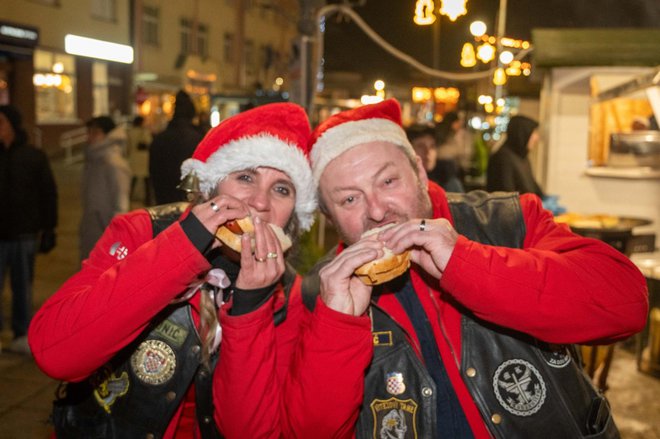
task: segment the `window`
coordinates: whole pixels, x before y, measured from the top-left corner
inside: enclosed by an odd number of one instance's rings
[[[159,46],[160,42],[159,32],[160,14],[160,9],[157,7],[144,5],[142,11],[142,40],[146,45]]]
[[[251,76],[255,74],[255,47],[253,41],[249,40],[246,40],[244,50],[245,48],[245,71],[248,76]]]
[[[36,120],[37,124],[70,123],[77,122],[76,103],[76,81],[75,58],[70,55],[36,49],[34,53],[34,70],[33,83],[35,88]]]
[[[180,23],[180,33],[181,53],[185,55],[193,53],[192,46],[192,24],[190,20],[186,18],[181,18]]]
[[[92,66],[93,103],[93,115],[96,116],[109,114],[109,104],[108,81],[108,65],[104,62],[94,62]]]
[[[91,0],[91,13],[92,17],[104,20],[113,21],[116,19],[116,5],[115,0]]]
[[[204,24],[198,23],[197,30],[197,54],[203,58],[207,58],[209,53],[208,43],[209,39],[209,33],[208,26]]]
[[[229,33],[225,33],[224,36],[223,48],[224,54],[224,62],[229,63],[234,63],[234,50],[235,52],[234,43],[234,38],[233,34]]]

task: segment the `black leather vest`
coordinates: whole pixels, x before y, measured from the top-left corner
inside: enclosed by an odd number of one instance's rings
[[[523,334],[479,320],[466,310],[462,310],[462,346],[460,369],[463,379],[491,434],[498,438],[619,438],[606,401],[595,389],[583,371],[575,349],[571,346],[552,346]],[[364,399],[357,425],[357,438],[434,438],[442,436],[435,419],[435,385],[418,356],[413,350],[403,329],[375,304],[370,309],[373,325],[374,356],[366,374]],[[447,194],[452,215],[457,231],[473,240],[493,245],[520,248],[523,244],[525,229],[517,194],[475,191],[467,194]],[[314,281],[305,279],[302,289],[307,306],[312,303]],[[310,272],[317,276],[318,268]]]
[[[196,410],[198,422],[203,438],[212,439],[221,438],[213,419],[211,372],[200,363],[202,342],[196,329],[189,305],[184,303],[166,307],[135,341],[120,351],[112,360],[83,382],[77,383],[65,383],[61,397],[54,404],[53,421],[57,438],[159,438],[163,436],[172,417],[194,379],[196,389]],[[186,203],[176,203],[171,205],[159,206],[149,209],[155,236],[177,219],[186,207]],[[211,357],[211,371],[217,363],[217,354]]]

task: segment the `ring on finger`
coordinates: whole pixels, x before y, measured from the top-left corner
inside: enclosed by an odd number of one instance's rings
[[[265,258],[257,257],[255,254],[254,259],[258,262],[265,262],[266,260]]]
[[[422,219],[420,222],[419,226],[419,230],[423,232],[426,231],[426,223],[425,219]]]
[[[220,211],[220,209],[218,205],[215,202],[211,201],[210,204],[211,209],[216,213]]]
[[[266,258],[271,259],[277,259],[278,257],[277,253],[273,252],[268,252],[266,256]]]

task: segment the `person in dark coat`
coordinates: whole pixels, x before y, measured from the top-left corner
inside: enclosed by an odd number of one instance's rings
[[[196,146],[202,140],[203,135],[193,123],[196,112],[194,104],[188,94],[180,90],[176,95],[175,101],[174,114],[166,129],[155,136],[150,148],[149,167],[149,175],[151,176],[156,204],[163,204],[180,201],[185,201],[185,193],[176,188],[180,181],[180,170],[182,162],[192,156]]]
[[[40,150],[28,144],[27,134],[22,126],[22,119],[18,110],[10,105],[0,105],[0,204],[4,212],[0,217],[0,296],[2,292],[6,272],[10,274],[10,285],[12,292],[12,322],[13,340],[8,350],[26,354],[30,353],[26,336],[31,317],[32,299],[32,288],[34,275],[35,257],[37,252],[47,253],[54,248],[56,240],[55,230],[57,223],[57,193],[56,184],[46,155]],[[3,323],[0,312],[0,328]]]
[[[428,178],[443,187],[446,191],[453,192],[464,192],[463,186],[458,176],[458,168],[454,160],[442,159],[438,159],[437,148],[436,133],[433,127],[421,124],[414,124],[406,129],[406,135],[416,153],[421,159],[427,174]]]
[[[540,186],[534,178],[528,156],[529,151],[535,147],[539,140],[538,123],[532,119],[524,116],[515,116],[510,119],[507,130],[507,138],[500,148],[490,157],[487,172],[487,191],[515,191],[521,193],[534,193],[543,199],[544,193]]]

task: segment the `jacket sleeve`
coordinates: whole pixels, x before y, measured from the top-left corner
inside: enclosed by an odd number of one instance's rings
[[[328,307],[318,298],[313,314],[307,311],[308,318],[302,327],[301,338],[291,364],[289,376],[285,383],[283,394],[286,406],[283,420],[284,432],[283,437],[304,439],[313,437],[334,438],[354,438],[355,427],[364,394],[364,377],[373,355],[373,345],[370,320],[368,316],[355,317],[338,313]]]
[[[523,332],[550,343],[605,343],[628,337],[644,328],[648,309],[647,289],[644,277],[625,255],[601,241],[572,234],[566,226],[554,223],[551,213],[543,209],[539,198],[531,195],[523,195],[520,202],[527,231],[522,250],[485,245],[460,237],[440,282],[441,288],[482,319]]]
[[[199,274],[209,269],[209,264],[190,242],[177,221],[153,239],[151,221],[146,210],[116,217],[103,234],[80,271],[68,280],[36,313],[29,328],[29,342],[36,362],[45,373],[54,378],[69,381],[81,381],[108,361],[117,352],[137,337],[152,318],[193,282]]]
[[[287,405],[282,399],[281,384],[288,372],[291,358],[299,333],[299,327],[303,313],[300,297],[293,288],[287,307],[285,320],[280,324],[275,326],[273,317],[275,310],[281,306],[282,289],[256,310],[245,314],[234,316],[229,314],[229,304],[221,308],[219,316],[222,332],[219,360],[214,373],[213,384],[213,393],[216,421],[224,437],[228,439],[237,438],[281,438],[281,413]]]

